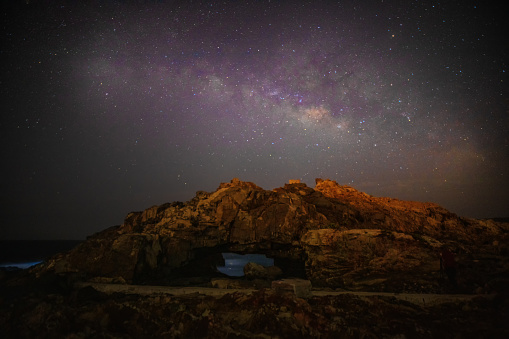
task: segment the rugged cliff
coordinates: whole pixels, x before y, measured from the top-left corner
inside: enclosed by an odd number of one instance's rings
[[[221,259],[221,252],[263,253],[273,258],[286,277],[302,275],[316,286],[350,289],[436,291],[441,289],[439,271],[439,247],[446,246],[456,253],[461,268],[460,283],[466,289],[497,289],[508,276],[508,224],[487,220],[477,220],[462,218],[435,204],[374,197],[330,180],[317,179],[314,189],[296,181],[274,190],[265,190],[252,183],[234,179],[229,183],[223,183],[212,193],[199,191],[193,199],[185,203],[177,202],[154,206],[143,211],[128,213],[123,224],[93,235],[71,252],[54,257],[38,270],[42,272],[73,273],[89,278],[107,278],[130,283],[156,282],[170,284],[185,275],[209,278],[218,273],[213,269]]]

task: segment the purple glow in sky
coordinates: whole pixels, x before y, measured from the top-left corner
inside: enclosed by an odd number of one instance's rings
[[[299,179],[313,187],[315,177],[329,178],[376,196],[435,202],[460,215],[479,218],[508,216],[509,169],[507,52],[501,6],[472,1],[339,1],[335,2],[255,1],[195,2],[155,1],[33,1],[27,5],[23,1],[3,7],[2,48],[2,87],[1,148],[3,162],[0,239],[79,239],[120,222],[128,212],[176,200],[187,201],[199,190],[212,191],[235,176],[268,189],[282,186],[290,179]]]

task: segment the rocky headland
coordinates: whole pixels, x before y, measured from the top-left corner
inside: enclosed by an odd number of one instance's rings
[[[478,289],[488,292],[495,291],[508,268],[508,261],[494,259],[508,258],[509,224],[486,220],[476,220],[459,217],[436,204],[375,197],[329,180],[317,179],[315,188],[311,188],[302,183],[292,183],[273,190],[265,190],[252,183],[235,179],[228,183],[222,183],[215,192],[197,192],[196,197],[186,203],[176,202],[151,207],[143,211],[129,213],[122,224],[93,235],[70,252],[55,257],[37,269],[41,272],[79,275],[87,280],[93,278],[139,284],[153,283],[170,285],[178,280],[199,281],[201,277],[217,276],[216,265],[222,262],[221,252],[261,253],[273,258],[284,276],[295,276],[310,280],[314,286],[321,287],[403,292],[443,292],[443,286],[439,284],[439,249],[444,246],[454,252],[461,267],[460,284],[464,292],[474,292]]]
[[[422,337],[452,336],[469,337],[489,333],[494,337],[505,337],[509,332],[507,325],[502,319],[509,315],[507,294],[509,283],[509,224],[492,220],[478,220],[460,217],[436,204],[375,197],[329,180],[317,179],[314,189],[296,180],[274,190],[265,190],[252,183],[234,179],[229,183],[222,183],[214,193],[199,191],[191,201],[168,203],[128,214],[123,223],[93,235],[69,252],[55,256],[28,272],[14,276],[0,275],[4,292],[0,300],[0,323],[7,338],[20,331],[28,337],[37,332],[43,337],[148,337],[154,334],[161,337]],[[147,296],[117,292],[107,293],[94,287],[94,283],[203,288],[236,289],[218,296],[195,292],[185,295],[157,290]],[[255,264],[247,264],[243,278],[228,277],[216,270],[224,261],[222,252],[263,254],[274,259],[274,266],[265,268]],[[470,296],[460,301],[419,305],[387,295],[387,292],[405,294],[464,294]],[[450,281],[440,270],[440,251],[445,247],[456,255],[457,273],[455,281]],[[290,289],[280,289],[281,281],[299,281],[309,285],[309,293],[302,295]],[[20,315],[32,326],[19,324]],[[360,292],[380,293],[360,296]]]

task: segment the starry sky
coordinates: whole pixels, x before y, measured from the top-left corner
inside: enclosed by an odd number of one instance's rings
[[[121,224],[126,213],[173,201],[188,201],[198,190],[213,191],[222,183],[237,177],[269,189],[283,186],[289,179],[300,179],[313,188],[317,177],[332,179],[370,194],[409,200],[436,202],[460,216],[480,218],[509,216],[509,137],[506,18],[503,2],[469,1],[115,1],[32,1],[9,2],[2,7],[0,148],[2,161],[0,239],[82,239],[109,226]]]

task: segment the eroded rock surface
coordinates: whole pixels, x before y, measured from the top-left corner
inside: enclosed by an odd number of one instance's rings
[[[155,282],[171,284],[173,280],[186,274],[205,277],[205,281],[217,275],[218,254],[222,252],[262,253],[275,259],[275,264],[282,269],[283,277],[295,276],[307,279],[319,287],[401,291],[406,290],[440,292],[444,285],[440,283],[438,248],[444,244],[456,252],[461,269],[459,284],[466,289],[487,292],[501,288],[508,279],[509,263],[507,259],[509,230],[508,224],[489,220],[475,220],[460,217],[435,204],[374,197],[330,180],[317,179],[315,189],[296,181],[274,190],[265,190],[255,184],[234,179],[229,183],[222,183],[215,192],[197,192],[196,197],[185,203],[175,202],[152,207],[140,212],[128,213],[123,224],[93,235],[69,253],[57,256],[38,269],[41,275],[45,272],[80,274],[88,278],[99,277],[122,279],[128,283]]]

